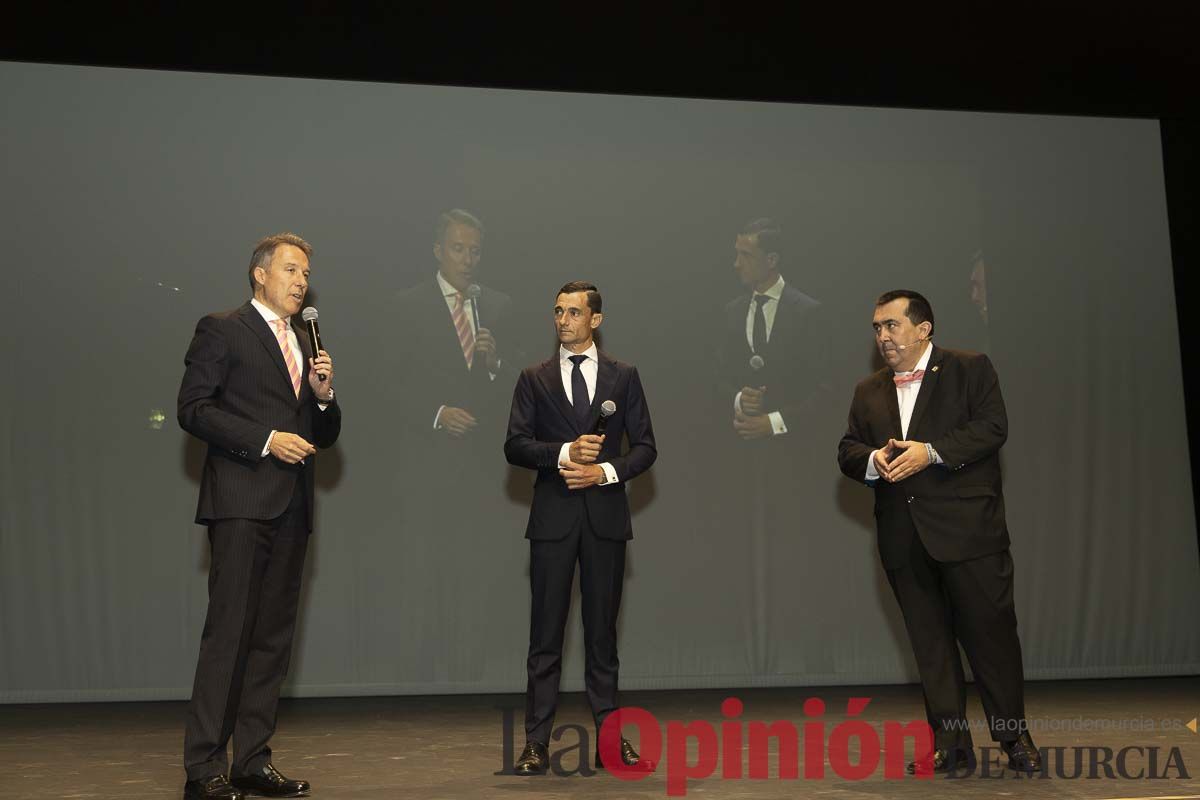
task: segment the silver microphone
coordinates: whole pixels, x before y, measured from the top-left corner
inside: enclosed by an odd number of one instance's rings
[[[597,435],[604,435],[609,417],[615,414],[617,408],[615,402],[611,400],[606,400],[601,404],[600,411],[600,416],[596,424],[594,433]]]
[[[753,354],[749,361],[750,367],[755,371],[761,370],[765,365],[764,359],[759,354]]]

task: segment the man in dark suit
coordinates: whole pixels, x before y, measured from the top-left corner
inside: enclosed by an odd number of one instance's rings
[[[749,222],[736,237],[734,270],[748,291],[725,306],[723,332],[717,356],[723,390],[732,406],[732,430],[743,440],[774,440],[778,442],[799,438],[793,429],[805,432],[805,422],[818,404],[819,397],[828,390],[828,342],[821,320],[821,303],[784,281],[781,273],[782,247],[782,228],[768,217]]]
[[[406,395],[414,411],[404,416],[413,426],[409,432],[420,440],[433,440],[444,451],[447,439],[468,440],[498,435],[503,426],[508,387],[506,378],[509,366],[502,357],[497,335],[504,328],[511,303],[507,295],[474,282],[482,258],[484,229],[480,220],[466,210],[454,209],[439,215],[432,252],[438,264],[434,275],[399,294],[392,310],[399,322],[400,333],[396,345],[403,372],[409,381]]]
[[[617,709],[618,669],[616,622],[620,605],[627,542],[633,535],[625,484],[655,463],[657,453],[650,415],[637,369],[598,351],[592,335],[602,322],[602,298],[594,284],[575,281],[562,287],[555,301],[554,317],[560,348],[555,357],[521,371],[514,391],[504,451],[510,464],[538,471],[526,534],[530,542],[531,623],[527,670],[526,745],[514,768],[518,774],[541,774],[548,767],[548,748],[558,696],[564,634],[576,561],[580,564],[581,607],[584,630],[586,691],[598,732],[605,718]],[[620,740],[622,768],[645,767],[629,742]],[[616,403],[603,435],[594,434],[605,400]],[[622,439],[628,436],[629,448],[622,454]]]
[[[245,790],[269,796],[292,797],[309,793],[309,783],[285,778],[272,766],[269,740],[275,729],[279,691],[289,664],[307,541],[312,528],[316,449],[332,447],[340,432],[341,413],[333,392],[333,364],[326,350],[313,354],[305,335],[299,335],[292,323],[309,288],[311,246],[297,235],[286,233],[264,238],[254,249],[248,273],[254,298],[235,310],[201,318],[187,353],[178,400],[179,426],[208,444],[195,522],[207,525],[211,549],[208,608],[187,719],[184,748],[185,798],[241,798]],[[231,735],[234,743],[232,781],[228,778],[226,747]]]
[[[973,761],[972,740],[965,716],[965,681],[957,644],[961,643],[975,675],[993,739],[1001,744],[1014,770],[1040,770],[1041,758],[1028,733],[1024,710],[1022,658],[1013,599],[1013,568],[1004,511],[999,452],[1007,437],[1007,418],[996,372],[986,355],[937,348],[933,345],[934,319],[930,303],[917,292],[897,289],[878,298],[873,319],[877,348],[887,366],[857,384],[849,415],[848,428],[839,445],[839,464],[845,475],[874,487],[879,553],[903,615],[920,674],[928,720],[934,735],[934,751],[910,765],[910,771],[951,772]]]

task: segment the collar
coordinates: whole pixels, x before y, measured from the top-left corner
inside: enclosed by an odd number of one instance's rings
[[[775,301],[779,301],[783,293],[785,283],[781,274],[775,283],[769,289],[764,292],[752,292],[752,298],[760,294],[764,295]]]
[[[274,331],[273,321],[277,319],[281,319],[281,317],[256,299],[252,298],[250,302],[253,306]],[[290,317],[284,318],[290,328]]]
[[[459,290],[452,286],[442,275],[439,270],[435,272],[437,282],[444,296],[451,296],[459,294]],[[467,297],[464,292],[464,303]]]
[[[905,376],[919,370],[925,370],[931,357],[934,347],[932,340],[928,340],[928,345],[921,357],[911,372],[896,372],[893,374],[900,376]]]
[[[570,360],[570,356],[577,355],[584,355],[589,359],[598,363],[598,350],[594,340],[591,345],[585,352],[579,354],[573,353],[560,344],[559,357],[560,363],[565,363],[574,364]]]

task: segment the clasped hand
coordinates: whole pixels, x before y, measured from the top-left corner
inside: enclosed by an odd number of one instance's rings
[[[889,439],[887,444],[875,452],[875,467],[881,477],[892,484],[917,474],[929,466],[930,462],[928,451],[924,443],[914,441]]]

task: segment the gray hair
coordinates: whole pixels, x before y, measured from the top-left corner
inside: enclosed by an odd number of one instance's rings
[[[283,232],[266,237],[258,242],[252,254],[248,271],[249,283],[252,290],[257,288],[254,273],[255,269],[260,267],[268,270],[276,250],[281,245],[292,245],[303,251],[306,256],[311,258],[313,251],[312,246],[298,235],[288,232]]]

